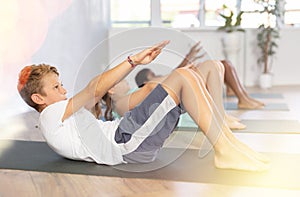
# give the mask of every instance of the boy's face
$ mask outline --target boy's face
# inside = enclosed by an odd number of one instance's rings
[[[61,82],[59,79],[58,75],[57,75],[54,73],[49,73],[44,77],[42,82],[43,84],[43,90],[46,95],[47,96],[42,96],[44,102],[47,106],[57,102],[60,101],[65,100],[67,99],[66,95],[67,91],[63,87]]]

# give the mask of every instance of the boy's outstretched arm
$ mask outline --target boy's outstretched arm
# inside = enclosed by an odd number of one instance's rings
[[[130,56],[130,58],[132,61],[130,64],[128,60],[125,60],[121,63],[113,68],[102,73],[90,81],[88,85],[81,91],[69,100],[62,120],[63,121],[69,117],[78,110],[82,107],[89,105],[89,106],[93,106],[107,91],[124,78],[131,72],[136,65],[141,65],[147,64],[151,62],[159,55],[161,51],[170,41],[164,41],[144,50],[134,55]]]

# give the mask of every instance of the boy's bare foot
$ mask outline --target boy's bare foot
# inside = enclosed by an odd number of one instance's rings
[[[255,151],[245,144],[236,138],[233,133],[232,133],[230,129],[226,128],[223,128],[223,132],[226,137],[231,144],[233,144],[241,150],[245,152],[249,153],[255,158],[260,161],[265,163],[269,163],[270,161],[270,159],[264,155]]]
[[[245,154],[239,150],[234,150],[236,151],[231,151],[224,154],[215,154],[215,165],[217,168],[226,169],[244,170],[247,171],[257,171],[255,172],[264,171],[268,169],[269,169],[269,165],[256,159],[249,155]]]
[[[245,148],[246,145],[241,146],[242,142],[237,143],[233,141],[226,137],[226,135],[221,135],[216,144],[219,148],[215,150],[215,165],[217,168],[228,169],[233,169],[251,171],[263,171],[268,169],[269,167],[268,163],[266,163],[257,158],[258,153],[249,148]]]

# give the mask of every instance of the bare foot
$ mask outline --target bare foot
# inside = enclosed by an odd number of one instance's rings
[[[244,102],[248,101],[253,102],[261,106],[265,106],[266,105],[262,102],[251,97],[250,96],[247,92],[244,92],[245,96],[245,101]],[[243,99],[240,100],[243,101]]]
[[[217,168],[226,169],[244,170],[247,171],[256,171],[256,172],[268,170],[269,169],[269,165],[257,160],[251,156],[245,154],[239,150],[234,150],[229,153],[223,154],[215,154],[215,165]]]
[[[226,121],[230,129],[235,130],[242,130],[246,128],[246,125],[243,124],[237,121]]]
[[[246,125],[243,124],[238,121],[241,121],[237,118],[228,114],[225,115],[225,120],[230,129],[235,130],[241,130],[246,128]]]
[[[265,106],[265,103],[262,102],[258,100],[254,99],[250,97],[249,99],[253,102],[257,103],[258,105]]]
[[[251,154],[253,157],[260,161],[265,163],[269,163],[270,161],[270,159],[264,155],[255,151],[245,144],[236,138],[230,129],[226,128],[223,127],[223,132],[227,139],[233,144],[241,150]]]
[[[227,120],[232,121],[242,121],[240,119],[234,116],[227,114],[226,113],[225,117]]]
[[[251,101],[247,100],[249,101],[239,101],[238,106],[238,108],[243,109],[260,109],[264,107],[264,106],[255,102]]]
[[[263,171],[268,169],[269,165],[260,160],[256,158],[256,152],[249,148],[247,149],[246,149],[242,146],[247,146],[245,145],[241,146],[240,144],[237,144],[226,137],[226,136],[222,135],[218,140],[219,145],[218,143],[219,148],[215,150],[215,165],[217,168],[228,169],[244,170],[249,171]]]

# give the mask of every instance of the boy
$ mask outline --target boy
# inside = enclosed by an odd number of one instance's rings
[[[108,121],[104,122],[98,120],[87,110],[105,95],[107,91],[124,78],[138,65],[147,64],[154,60],[170,41],[165,41],[131,56],[115,67],[99,75],[90,81],[87,87],[70,99],[66,99],[66,91],[61,84],[57,70],[53,67],[48,65],[28,66],[21,71],[19,79],[18,89],[25,102],[40,112],[40,127],[47,142],[51,148],[59,154],[70,159],[94,162],[101,164],[114,165],[127,162],[134,163],[152,162],[156,157],[165,140],[173,131],[181,112],[180,106],[183,106],[208,138],[215,149],[215,166],[219,168],[225,168],[255,171],[265,170],[268,166],[268,160],[262,155],[254,151],[236,139],[224,121],[223,116],[218,113],[210,96],[201,82],[192,70],[183,68],[174,70],[162,83],[157,85],[151,84],[145,86],[139,91],[132,94],[129,105],[131,111],[127,112],[121,120]]]

